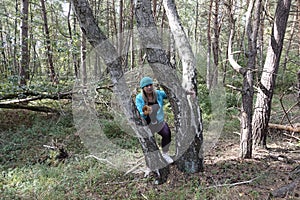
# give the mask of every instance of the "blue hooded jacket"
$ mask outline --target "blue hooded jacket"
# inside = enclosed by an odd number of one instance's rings
[[[156,90],[157,98],[156,100],[160,107],[157,113],[156,118],[158,122],[162,122],[164,119],[163,103],[163,99],[166,99],[167,97],[166,93],[164,91],[160,90]],[[142,93],[139,93],[136,97],[136,105],[139,112],[142,117],[146,119],[146,117],[143,113],[142,108],[144,107],[145,103],[145,102],[142,96]]]

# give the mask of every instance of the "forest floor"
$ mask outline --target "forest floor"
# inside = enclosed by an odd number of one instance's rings
[[[254,149],[252,159],[239,159],[239,136],[235,133],[228,132],[223,134],[216,145],[205,156],[204,171],[199,173],[187,175],[177,170],[174,163],[170,167],[170,174],[167,182],[161,185],[155,185],[153,177],[144,178],[143,173],[126,175],[122,172],[112,170],[96,160],[86,159],[87,152],[84,148],[76,132],[70,116],[62,116],[39,114],[26,111],[20,111],[0,110],[0,159],[1,163],[0,188],[0,199],[154,199],[201,199],[300,199],[300,184],[291,171],[300,164],[300,143],[295,139],[274,130],[269,132],[267,144],[268,149]],[[68,152],[68,156],[58,163],[51,157],[53,151],[48,151],[45,145],[51,146],[55,141],[63,143],[64,149]],[[280,198],[271,198],[270,194],[276,190],[291,183],[291,190]],[[300,137],[295,133],[295,137]]]

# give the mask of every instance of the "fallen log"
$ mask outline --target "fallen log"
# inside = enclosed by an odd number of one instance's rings
[[[54,93],[52,94],[42,93],[31,91],[26,91],[22,93],[10,94],[4,96],[0,96],[0,108],[11,109],[22,109],[34,111],[38,112],[53,113],[57,113],[60,111],[58,110],[50,107],[44,106],[36,106],[28,105],[28,103],[39,100],[47,99],[56,100],[68,99],[71,100],[73,92],[69,91],[61,93]],[[19,98],[21,96],[24,98]]]
[[[25,97],[21,99],[24,99],[29,98],[29,101],[31,101],[30,97],[31,98],[34,98],[34,100],[45,99],[51,99],[55,100],[66,99],[72,99],[72,96],[73,92],[71,91],[49,94],[50,93],[43,93],[32,91],[23,91],[25,92],[10,94],[4,95],[0,95],[0,100],[8,100],[7,103],[10,104],[11,99],[20,99],[20,98],[21,97]],[[0,102],[3,103],[5,103],[5,101]]]
[[[285,131],[300,133],[300,128],[299,124],[293,125],[294,126],[290,125],[286,125],[276,124],[269,123],[268,126],[269,128],[281,130],[287,130]]]
[[[299,183],[300,181],[299,177],[298,179],[294,180],[294,181],[279,188],[273,191],[269,194],[269,199],[274,198],[284,198],[288,196],[288,195],[292,195],[293,194],[295,189]]]
[[[49,107],[43,106],[31,106],[19,104],[1,104],[0,102],[0,108],[13,109],[22,109],[34,111],[38,112],[53,113],[58,113],[59,111],[55,109]]]

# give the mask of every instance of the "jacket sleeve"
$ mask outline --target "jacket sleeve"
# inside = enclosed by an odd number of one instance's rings
[[[143,113],[142,109],[145,104],[143,99],[141,95],[139,93],[136,97],[136,105],[137,109],[139,112],[140,116],[141,116],[146,119],[146,117]]]
[[[167,99],[167,95],[166,95],[165,91],[161,90],[157,90],[158,96],[159,96],[163,99]]]

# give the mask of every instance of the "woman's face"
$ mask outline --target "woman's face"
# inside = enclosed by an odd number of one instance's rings
[[[152,94],[153,90],[153,84],[150,84],[146,86],[142,89],[144,90],[146,94]]]

